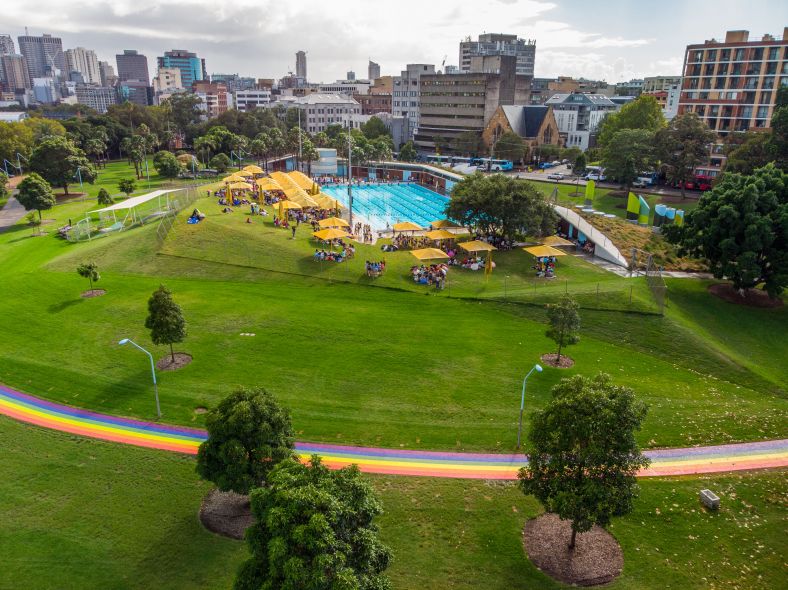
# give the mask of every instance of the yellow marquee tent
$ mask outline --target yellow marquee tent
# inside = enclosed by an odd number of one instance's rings
[[[245,167],[244,166],[243,170],[252,174],[255,175],[264,173],[263,169],[256,165],[249,165]]]
[[[351,225],[346,221],[337,217],[331,217],[318,221],[318,225],[322,228],[341,227],[348,227]]]
[[[526,247],[522,249],[536,257],[551,257],[562,256],[566,255],[566,253],[550,246],[539,245],[541,246]]]
[[[469,252],[488,251],[493,251],[498,249],[490,244],[486,242],[478,240],[473,241],[465,242],[457,244],[459,247]]]
[[[431,222],[431,226],[435,229],[456,228],[460,227],[459,225],[447,219],[442,219],[444,220],[439,220]]]
[[[574,246],[575,244],[571,241],[560,237],[556,235],[552,235],[541,240],[542,245],[553,247],[568,246]]]
[[[228,184],[228,188],[232,190],[250,190],[253,188],[252,185],[246,182],[233,182]]]
[[[423,228],[416,224],[410,221],[406,222],[397,223],[393,225],[393,231],[419,231],[423,229]]]
[[[431,240],[438,240],[451,239],[456,238],[456,235],[444,229],[438,229],[426,233],[425,236]]]
[[[348,237],[348,232],[343,230],[332,228],[328,228],[313,232],[313,236],[319,239],[324,240],[332,240],[341,238]]]
[[[446,253],[438,249],[434,248],[426,248],[411,251],[411,254],[415,257],[420,260],[447,259],[450,257]]]

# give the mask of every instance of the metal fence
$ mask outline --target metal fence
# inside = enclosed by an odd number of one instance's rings
[[[648,286],[660,314],[664,314],[664,309],[667,303],[667,287],[662,274],[662,269],[654,263],[653,255],[646,251],[632,248],[630,267],[630,271],[638,275],[644,275]]]
[[[202,185],[189,185],[174,198],[171,202],[171,206],[166,215],[161,218],[158,226],[156,232],[157,239],[160,247],[164,242],[175,226],[175,219],[180,212],[189,207],[201,196]]]

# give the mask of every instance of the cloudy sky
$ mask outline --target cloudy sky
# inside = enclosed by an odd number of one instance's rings
[[[151,75],[155,74],[155,57],[170,48],[187,49],[206,59],[208,73],[231,73],[259,77],[279,77],[295,68],[295,51],[307,50],[309,81],[333,81],[353,69],[359,78],[366,76],[368,58],[381,64],[383,74],[396,74],[408,63],[458,64],[458,41],[483,32],[505,32],[536,41],[536,76],[543,77],[562,75],[582,76],[616,82],[649,75],[680,73],[685,45],[723,36],[728,29],[746,29],[759,38],[765,33],[780,34],[788,23],[788,3],[783,0],[553,0],[396,0],[390,3],[370,0],[24,0],[4,3],[0,27],[16,39],[28,27],[30,34],[50,33],[62,37],[64,49],[79,46],[95,49],[100,59],[115,64],[114,55],[125,49],[136,49],[149,57]]]

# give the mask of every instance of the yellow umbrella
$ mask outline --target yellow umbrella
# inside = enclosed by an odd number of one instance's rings
[[[569,240],[560,237],[556,235],[545,238],[541,241],[543,245],[548,246],[554,247],[563,246],[574,246],[575,244]]]
[[[446,253],[438,249],[434,248],[426,248],[424,249],[414,250],[410,253],[420,260],[444,259],[448,259],[449,257]]]
[[[443,220],[434,221],[430,224],[434,229],[455,228],[461,227],[459,225],[451,221],[445,219]]]
[[[298,203],[288,200],[282,200],[275,204],[275,206],[279,206],[280,210],[285,209],[301,209],[302,207]]]
[[[323,193],[319,193],[315,198],[316,201],[321,208],[325,210],[332,210],[339,209],[342,207],[341,203],[337,200]]]
[[[536,257],[551,257],[562,256],[566,255],[566,253],[550,246],[546,246],[540,245],[541,246],[526,247],[522,249]]]
[[[397,223],[393,225],[393,231],[419,231],[423,229],[423,228],[412,222],[405,222]]]
[[[235,182],[228,184],[228,188],[232,190],[250,190],[253,188],[252,185],[246,182]]]
[[[246,182],[246,178],[240,175],[236,174],[232,174],[224,178],[223,180],[225,183],[238,182]]]
[[[463,249],[469,252],[486,251],[493,251],[498,249],[490,244],[486,242],[478,240],[460,243],[459,242],[458,246]]]
[[[262,179],[258,179],[257,182],[258,188],[261,190],[282,190],[282,188],[277,182],[272,179],[268,178],[264,178]]]
[[[340,218],[336,217],[331,217],[318,221],[318,225],[322,228],[341,227],[350,227],[350,224],[346,221]]]
[[[264,173],[263,169],[256,165],[248,165],[243,168],[243,170],[252,174],[262,174]]]
[[[440,229],[436,230],[430,231],[425,234],[429,239],[433,240],[437,240],[452,239],[456,237],[455,234],[444,229]]]
[[[245,169],[239,171],[234,173],[234,175],[240,176],[246,178],[252,177],[254,173],[245,170]]]
[[[324,229],[314,232],[313,236],[322,240],[332,240],[341,238],[346,237],[349,235],[346,231],[338,229],[332,228],[327,228],[329,229]]]

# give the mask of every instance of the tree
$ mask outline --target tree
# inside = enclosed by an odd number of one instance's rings
[[[5,160],[12,162],[17,162],[17,152],[25,158],[29,158],[31,152],[34,144],[33,133],[29,127],[15,122],[6,122],[0,121],[0,164]]]
[[[771,121],[771,138],[770,147],[778,167],[784,170],[788,167],[788,86],[782,85],[777,92],[776,100]]]
[[[362,124],[360,128],[362,132],[367,139],[372,140],[382,136],[390,136],[389,130],[381,119],[373,115],[366,123]]]
[[[241,494],[248,494],[252,489],[265,485],[267,476],[277,463],[292,456],[294,445],[294,434],[288,410],[280,405],[270,393],[260,388],[247,389],[239,388],[226,397],[216,408],[208,413],[206,421],[209,438],[199,446],[197,461],[197,472],[202,478],[213,482],[221,491],[231,491]]]
[[[173,153],[164,150],[158,152],[154,155],[153,162],[155,168],[160,175],[167,178],[176,178],[181,173],[182,169],[181,163]]]
[[[715,135],[701,119],[694,113],[687,113],[673,118],[667,127],[659,130],[655,136],[656,154],[661,162],[669,181],[681,183],[682,198],[685,198],[685,183],[693,177],[695,168],[707,160],[709,155],[709,145],[714,141]]]
[[[95,170],[83,151],[77,147],[72,141],[62,136],[47,136],[42,139],[34,149],[30,158],[30,168],[52,185],[62,187],[65,195],[68,195],[68,185],[76,179],[79,173],[83,182],[88,182],[92,184],[96,177]]]
[[[175,362],[173,344],[182,342],[186,335],[186,323],[181,308],[173,301],[171,292],[162,285],[153,293],[148,302],[149,314],[145,322],[145,327],[151,330],[151,339],[155,345],[170,345],[172,362]]]
[[[320,155],[312,142],[309,138],[305,137],[302,142],[301,160],[307,162],[307,174],[311,177],[311,163],[320,159]]]
[[[121,149],[125,152],[128,159],[134,166],[136,178],[140,179],[142,175],[142,163],[145,161],[147,140],[139,134],[124,138],[121,142]]]
[[[617,179],[625,188],[625,193],[629,192],[632,183],[637,179],[641,172],[648,170],[655,165],[654,150],[654,132],[643,129],[622,129],[614,134],[603,150],[602,161],[607,175]]]
[[[440,154],[444,152],[449,146],[449,142],[444,136],[440,135],[435,135],[433,138],[434,147],[436,154]]]
[[[399,160],[402,161],[408,161],[408,162],[416,160],[418,156],[417,151],[412,140],[410,140],[401,146],[399,153]]]
[[[127,198],[131,193],[133,193],[136,187],[136,183],[134,179],[130,178],[125,179],[121,179],[118,184],[118,189],[126,195]]]
[[[616,132],[626,129],[640,129],[655,132],[665,126],[665,120],[661,108],[655,97],[650,95],[642,95],[625,105],[618,111],[607,115],[603,120],[598,130],[598,144],[604,148],[612,139]]]
[[[0,203],[4,203],[8,199],[10,195],[10,191],[8,189],[8,176],[4,172],[0,171]],[[2,207],[0,205],[0,210]]]
[[[771,148],[772,138],[768,133],[758,132],[747,132],[749,133],[731,134],[744,136],[732,141],[727,147],[725,172],[736,172],[749,175],[759,168],[774,160],[774,154]]]
[[[231,165],[232,164],[230,159],[225,153],[221,153],[214,156],[209,162],[209,168],[217,170],[220,173],[226,172]]]
[[[32,172],[21,181],[18,186],[18,192],[16,197],[20,204],[28,211],[34,210],[38,212],[39,222],[42,220],[41,211],[50,209],[55,205],[56,201],[48,182],[37,173]]]
[[[578,333],[580,326],[580,317],[578,312],[579,306],[577,302],[565,295],[555,304],[550,304],[546,305],[548,322],[550,327],[546,332],[546,336],[554,340],[558,346],[556,364],[560,363],[562,347],[575,344],[579,341]]]
[[[502,134],[494,146],[494,153],[496,158],[500,159],[509,160],[515,163],[520,162],[525,155],[526,147],[521,137],[513,132],[509,131]]]
[[[451,142],[454,151],[460,154],[468,156],[473,156],[479,154],[482,150],[482,139],[479,133],[472,131],[466,131],[456,136]]]
[[[546,235],[555,231],[556,215],[539,190],[532,183],[503,175],[488,176],[477,173],[466,177],[454,186],[445,214],[449,218],[457,220],[463,225],[473,226],[485,234],[494,233],[512,239],[516,234]]]
[[[97,201],[99,205],[109,205],[113,204],[114,200],[113,199],[106,189],[102,187],[99,191],[97,197]]]
[[[93,291],[93,283],[100,281],[100,275],[98,269],[98,265],[93,262],[79,264],[77,268],[77,272],[80,276],[89,280],[90,290]]]
[[[62,137],[66,135],[66,128],[58,121],[38,116],[34,116],[23,120],[22,123],[32,131],[34,144],[46,137],[51,136],[60,136]]]
[[[369,483],[363,479],[356,464],[333,472],[323,465],[318,456],[313,456],[307,465],[287,460],[278,464],[269,475],[267,487],[254,490],[251,495],[251,505],[255,520],[245,536],[252,556],[240,569],[234,585],[235,590],[252,590],[282,588],[318,590],[340,589],[367,590],[387,590],[392,586],[384,573],[391,561],[391,550],[380,542],[374,518],[383,511]]]
[[[189,126],[198,123],[200,120],[202,112],[199,108],[199,104],[203,101],[200,97],[190,93],[178,93],[173,95],[165,101],[169,106],[169,110],[172,119],[179,131],[185,132]]]
[[[664,230],[668,240],[679,245],[680,255],[689,255],[704,258],[714,276],[719,279],[727,278],[733,282],[733,286],[741,292],[764,282],[764,288],[771,297],[778,297],[788,284],[788,253],[785,248],[788,243],[788,174],[771,163],[751,174],[724,173],[712,190],[707,192],[700,198],[697,208],[688,213],[682,226],[669,226]]]
[[[587,165],[586,158],[585,154],[581,153],[576,158],[573,165],[573,170],[574,174],[578,176],[582,175],[585,170]]]
[[[547,511],[555,513],[563,520],[571,520],[572,532],[569,548],[574,549],[577,532],[589,531],[595,525],[606,527],[614,516],[622,516],[631,512],[638,491],[636,473],[649,465],[649,460],[640,452],[635,437],[647,413],[647,406],[636,399],[631,388],[613,385],[608,375],[601,373],[593,378],[578,375],[562,379],[552,390],[552,397],[544,410],[533,413],[526,451],[530,462],[518,472],[520,489],[526,494],[534,495]]]

